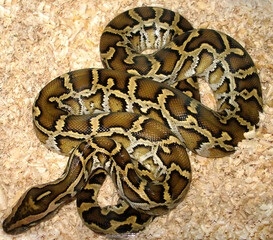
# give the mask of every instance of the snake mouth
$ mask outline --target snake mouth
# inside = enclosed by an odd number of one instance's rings
[[[18,227],[13,225],[15,224],[11,224],[10,219],[8,218],[3,221],[2,227],[5,233],[12,235],[14,235],[22,233],[26,231],[29,227],[30,226],[22,226]]]

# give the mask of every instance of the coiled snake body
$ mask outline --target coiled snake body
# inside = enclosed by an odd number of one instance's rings
[[[252,60],[243,47],[232,38],[222,33],[206,29],[193,29],[189,22],[177,13],[161,8],[141,7],[124,12],[112,20],[106,27],[101,38],[101,56],[105,69],[84,69],[67,73],[57,78],[44,87],[35,100],[33,107],[33,117],[34,127],[38,137],[50,149],[71,155],[64,173],[57,181],[30,188],[20,199],[3,223],[3,229],[8,233],[19,233],[49,216],[65,203],[76,197],[78,210],[85,224],[94,231],[105,234],[115,234],[136,232],[144,228],[155,216],[163,214],[174,208],[186,196],[191,180],[191,167],[184,147],[198,154],[209,157],[221,157],[233,153],[237,143],[243,139],[245,132],[253,130],[259,119],[259,114],[262,110],[262,96],[259,78]],[[101,208],[97,202],[97,194],[107,174],[111,176],[120,196],[117,205]],[[200,103],[197,81],[197,76],[207,80],[213,90],[217,105],[217,111],[212,110]],[[141,53],[147,49],[159,49],[149,54]]]

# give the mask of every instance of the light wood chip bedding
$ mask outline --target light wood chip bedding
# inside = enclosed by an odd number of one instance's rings
[[[0,216],[1,222],[8,213],[11,207],[28,187],[57,178],[63,172],[67,158],[48,151],[37,139],[32,128],[31,109],[34,98],[43,86],[58,75],[72,70],[89,67],[101,67],[99,52],[99,41],[103,28],[116,15],[128,9],[139,6],[158,6],[177,11],[190,21],[195,28],[211,28],[229,34],[243,45],[252,57],[259,71],[264,96],[264,112],[261,116],[259,129],[239,145],[237,151],[229,157],[218,159],[210,159],[190,154],[193,170],[193,180],[190,192],[183,202],[166,216],[158,217],[148,228],[130,239],[273,239],[272,171],[273,147],[273,88],[272,81],[273,67],[272,62],[273,44],[272,29],[273,9],[271,0],[250,0],[246,1],[188,0],[156,1],[150,0],[130,1],[118,0],[32,1],[0,0],[0,70],[0,130]],[[60,210],[52,219],[40,224],[19,236],[8,236],[0,228],[0,239],[74,239],[105,239],[105,237],[96,234],[85,227],[78,216],[74,201]],[[118,197],[109,182],[101,193],[101,202],[106,204]],[[204,95],[204,101],[210,101],[210,95]]]

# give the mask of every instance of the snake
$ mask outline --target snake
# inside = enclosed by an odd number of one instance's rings
[[[75,199],[79,215],[85,225],[95,232],[108,235],[131,234],[142,230],[158,216],[166,214],[177,206],[185,197],[189,190],[192,177],[191,166],[187,152],[189,151],[202,156],[212,158],[228,156],[234,152],[238,143],[244,139],[247,132],[254,131],[259,121],[259,115],[262,111],[262,90],[257,70],[249,54],[236,40],[221,32],[210,29],[195,29],[181,14],[159,7],[139,7],[125,11],[110,21],[103,31],[100,42],[100,51],[103,68],[91,68],[72,71],[64,74],[51,81],[40,91],[33,104],[33,123],[37,138],[50,149],[69,156],[67,165],[63,173],[57,180],[32,187],[23,194],[3,223],[3,230],[9,234],[19,234],[54,215],[61,206]],[[119,194],[119,199],[116,204],[101,207],[98,201],[99,190],[109,174]],[[204,105],[200,99],[198,83],[200,78],[205,79],[213,92],[217,107],[212,109]]]

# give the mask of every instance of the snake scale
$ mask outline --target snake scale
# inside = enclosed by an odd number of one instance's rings
[[[262,112],[262,94],[258,74],[253,62],[244,48],[232,38],[223,33],[207,29],[194,29],[188,21],[177,13],[162,8],[152,7],[140,7],[121,13],[108,24],[102,33],[100,47],[103,69],[85,69],[69,72],[53,80],[40,91],[33,105],[33,122],[37,136],[49,149],[70,155],[66,169],[59,179],[52,182],[30,188],[19,200],[3,223],[5,233],[14,234],[20,233],[52,215],[62,205],[76,198],[78,211],[85,224],[95,232],[112,235],[133,233],[141,230],[151,222],[156,216],[167,213],[178,205],[188,192],[191,180],[191,167],[185,148],[205,157],[222,157],[233,153],[239,141],[244,140],[244,133],[253,130],[259,121],[259,112]],[[101,208],[97,200],[99,190],[107,175],[111,176],[120,196],[118,204]],[[205,79],[209,84],[216,98],[217,112],[201,104],[198,89],[198,77]],[[144,51],[148,49],[155,49],[151,54]]]

